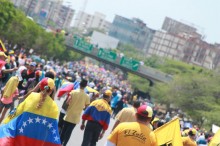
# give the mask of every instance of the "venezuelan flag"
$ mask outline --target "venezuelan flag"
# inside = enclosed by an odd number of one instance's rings
[[[86,108],[82,117],[83,120],[95,121],[99,122],[102,126],[104,130],[108,129],[109,124],[110,120],[110,116],[112,112],[111,108],[107,101],[103,99],[99,99],[94,101],[90,104],[90,106]]]
[[[0,146],[61,146],[60,137],[58,131],[58,125],[57,120],[59,112],[56,103],[48,96],[45,100],[41,108],[37,109],[36,107],[41,97],[40,93],[31,93],[17,108],[14,112],[9,115],[3,122],[3,123],[0,127]]]
[[[78,89],[79,87],[79,85],[80,83],[76,81],[76,82],[73,83],[69,82],[64,82],[60,88],[57,96],[60,97],[67,93],[68,93],[74,89]]]

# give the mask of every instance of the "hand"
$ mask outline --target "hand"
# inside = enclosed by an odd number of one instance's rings
[[[83,123],[80,127],[81,130],[84,130],[85,126]]]
[[[14,70],[12,71],[15,71],[19,68],[16,67],[12,69]]]
[[[18,98],[19,100],[24,98],[24,96],[19,96]]]

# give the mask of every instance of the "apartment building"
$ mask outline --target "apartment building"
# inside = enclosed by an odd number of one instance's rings
[[[117,15],[116,15],[110,27],[109,35],[116,38],[120,40],[120,42],[130,44],[139,49],[143,49],[141,50],[147,51],[149,47],[155,31],[147,27],[145,23],[141,20],[137,18],[130,19]]]
[[[210,69],[212,69],[216,68],[220,66],[220,45],[214,44],[210,44],[202,40],[202,35],[198,33],[196,28],[177,21],[167,17],[165,19],[161,30],[156,31],[151,42],[149,49],[147,53],[148,56],[155,55],[185,62],[189,64],[197,65],[203,67]]]
[[[155,55],[163,57],[165,57],[176,60],[182,60],[182,59],[184,55],[184,44],[185,44],[187,40],[183,37],[169,33],[162,31],[156,31],[150,45],[148,52],[147,51],[148,56]]]
[[[73,19],[75,11],[76,10],[74,10],[71,8],[67,6],[62,5],[59,10],[56,15],[58,16],[53,19],[53,20],[56,24],[57,27],[61,29],[65,28],[69,28]]]
[[[85,12],[79,11],[76,17],[76,19],[74,23],[74,27],[79,28],[77,29],[82,30],[86,32],[89,28],[95,28],[105,31],[103,32],[107,32],[109,31],[109,27],[111,23],[105,20],[106,16],[104,14],[97,12],[94,13],[94,15],[89,14]]]

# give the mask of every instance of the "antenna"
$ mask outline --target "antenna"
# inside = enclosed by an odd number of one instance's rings
[[[88,0],[84,0],[83,5],[80,11],[81,11],[81,16],[79,17],[79,21],[77,26],[79,29],[79,25],[81,25],[82,21],[81,23],[82,19],[81,20],[82,16],[86,9],[88,2]]]

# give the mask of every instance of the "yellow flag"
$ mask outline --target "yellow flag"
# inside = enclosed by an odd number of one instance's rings
[[[7,50],[4,45],[2,41],[0,39],[0,51],[4,52],[8,51]]]
[[[158,128],[154,131],[157,139],[158,146],[183,146],[180,130],[180,126],[179,119],[177,118],[169,122]]]
[[[209,145],[210,146],[220,146],[220,129],[219,129],[212,139]]]

